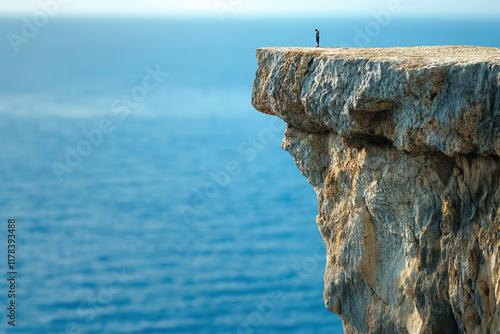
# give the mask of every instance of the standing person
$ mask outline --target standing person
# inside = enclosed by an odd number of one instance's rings
[[[316,37],[317,47],[319,47],[319,34],[320,34],[318,29],[315,29],[316,33]]]

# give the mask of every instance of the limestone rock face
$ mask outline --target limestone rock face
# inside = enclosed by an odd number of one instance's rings
[[[258,68],[253,87],[252,103],[258,111],[282,118],[288,124],[282,147],[292,155],[299,169],[316,191],[318,202],[317,224],[327,248],[324,297],[326,307],[342,317],[345,333],[500,333],[500,49],[462,46],[368,49],[266,48],[257,50]]]

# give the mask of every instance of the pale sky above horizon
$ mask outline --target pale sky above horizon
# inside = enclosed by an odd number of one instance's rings
[[[9,0],[0,0],[0,13],[4,14],[23,13],[33,13],[43,8],[42,4],[59,3],[61,14],[80,14],[143,15],[153,14],[164,15],[212,15],[222,11],[240,14],[319,13],[325,14],[352,13],[357,13],[361,14],[386,9],[393,3],[400,8],[402,13],[410,15],[416,14],[439,15],[473,15],[477,16],[486,15],[500,15],[500,1],[496,0],[438,0],[335,0],[235,0],[184,0],[180,1],[164,0],[19,0],[15,1]]]

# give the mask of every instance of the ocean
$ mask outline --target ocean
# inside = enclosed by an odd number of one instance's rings
[[[54,17],[28,28],[33,16],[0,18],[0,221],[5,221],[0,233],[0,253],[5,260],[0,266],[0,331],[10,333],[83,333],[87,334],[162,333],[343,333],[340,318],[325,309],[322,297],[326,251],[315,223],[317,204],[314,191],[297,169],[291,157],[279,147],[286,124],[278,119],[256,112],[251,105],[251,87],[256,67],[255,48],[266,46],[315,46],[315,28],[320,29],[322,46],[378,47],[453,44],[469,44],[500,47],[500,21],[491,19],[443,18],[410,18],[403,15],[352,17],[242,17],[228,11],[223,17],[185,18],[159,18]],[[8,297],[11,287],[8,264],[8,219],[15,219],[15,298]],[[9,304],[15,299],[15,327],[9,324]]]

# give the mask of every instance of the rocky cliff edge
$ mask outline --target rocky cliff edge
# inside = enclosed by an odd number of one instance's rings
[[[345,333],[500,333],[500,157],[500,49],[469,46],[437,46],[427,47],[364,49],[336,48],[265,48],[257,50],[258,68],[253,86],[252,103],[258,111],[280,117],[288,124],[282,147],[292,155],[299,169],[316,191],[318,200],[317,224],[327,248],[324,297],[326,307],[342,317]]]

